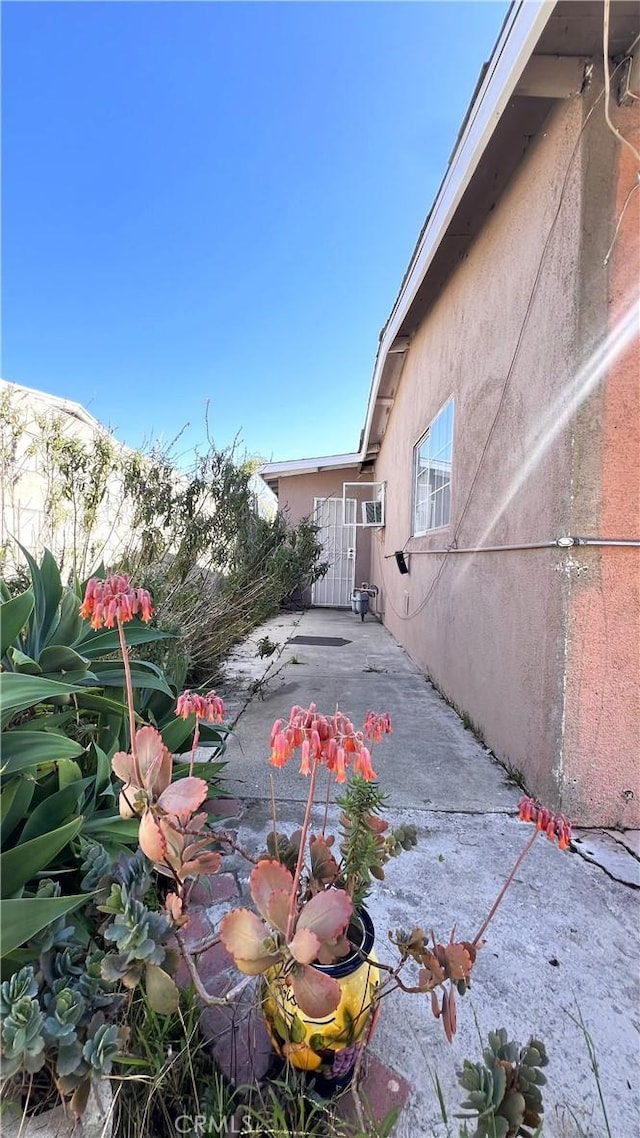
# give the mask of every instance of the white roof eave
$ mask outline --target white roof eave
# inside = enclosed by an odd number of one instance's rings
[[[508,15],[471,109],[428,220],[388,320],[382,332],[371,384],[361,450],[360,461],[367,454],[378,392],[388,353],[407,315],[459,204],[472,179],[484,152],[547,23],[556,5],[556,0],[515,0]]]

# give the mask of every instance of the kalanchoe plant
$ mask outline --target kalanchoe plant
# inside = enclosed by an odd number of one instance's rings
[[[271,764],[280,767],[301,750],[301,773],[311,777],[302,829],[287,837],[273,830],[268,839],[269,858],[262,858],[250,876],[250,893],[263,920],[247,910],[229,912],[220,925],[220,937],[241,971],[250,974],[269,972],[287,983],[302,1011],[312,1017],[328,1016],[338,1005],[339,985],[312,965],[333,962],[358,947],[348,941],[349,921],[372,887],[373,879],[382,879],[388,858],[414,846],[417,837],[414,826],[401,826],[392,831],[380,814],[385,799],[375,781],[367,742],[379,742],[391,729],[389,717],[368,713],[362,731],[356,731],[351,721],[342,714],[321,716],[313,704],[307,709],[294,707],[287,723],[276,721],[271,736]],[[398,950],[399,962],[395,966],[369,961],[386,974],[375,995],[376,1002],[395,988],[429,996],[433,1015],[442,1020],[446,1037],[451,1043],[457,1027],[456,999],[467,991],[484,935],[518,869],[541,832],[564,849],[571,839],[569,821],[525,798],[520,803],[520,820],[535,822],[536,829],[520,855],[474,939],[456,939],[454,929],[447,943],[440,943],[432,930],[428,936],[422,928],[389,932],[389,938]],[[334,837],[325,833],[329,798],[327,794],[323,832],[314,836],[309,829],[319,766],[327,768],[330,782],[348,782],[342,795],[340,861],[334,854]],[[323,903],[322,915],[327,922],[327,939],[314,937],[314,906]],[[402,973],[411,962],[418,968],[415,983],[407,982]]]
[[[224,917],[220,927],[221,937],[226,948],[233,956],[240,971],[250,975],[259,974],[277,966],[285,976],[301,1009],[310,1017],[323,1017],[335,1010],[340,1000],[340,987],[334,979],[311,968],[313,962],[330,963],[350,949],[344,934],[354,909],[350,897],[343,890],[331,889],[316,894],[295,914],[293,926],[289,925],[290,898],[295,895],[294,877],[279,861],[263,860],[253,870],[250,879],[250,891],[255,904],[264,921],[246,909],[235,910]]]
[[[255,975],[275,968],[290,987],[301,1010],[311,1017],[327,1017],[338,1007],[341,993],[338,981],[312,967],[314,962],[327,965],[348,954],[351,946],[345,935],[354,912],[353,895],[354,875],[336,862],[331,851],[332,838],[308,835],[318,769],[322,765],[337,782],[345,782],[350,767],[363,785],[375,778],[370,753],[364,741],[391,732],[390,717],[369,715],[362,731],[356,731],[351,721],[339,711],[331,716],[320,715],[313,703],[307,710],[294,706],[286,726],[279,720],[273,727],[271,763],[280,767],[301,749],[301,773],[311,775],[303,828],[288,840],[274,832],[269,843],[277,859],[262,859],[250,876],[251,895],[264,921],[244,908],[227,914],[220,925],[220,937],[241,971]],[[381,804],[376,794],[367,799],[367,808]],[[364,868],[368,874],[369,862],[378,858],[372,854]]]
[[[138,612],[144,622],[150,620],[153,614],[151,600],[146,590],[133,588],[127,575],[115,575],[103,581],[93,578],[88,582],[81,613],[86,618],[90,617],[94,629],[117,626],[126,679],[126,689],[130,726],[130,751],[115,753],[111,768],[123,784],[119,801],[120,815],[125,818],[140,818],[138,841],[141,849],[162,873],[172,878],[174,886],[166,901],[167,909],[177,924],[184,923],[183,911],[188,880],[201,874],[216,872],[220,866],[220,854],[210,848],[215,836],[205,830],[209,815],[197,812],[207,797],[208,786],[205,780],[192,775],[172,781],[173,758],[158,730],[150,724],[137,728],[127,648],[123,630],[123,625]],[[180,717],[194,716],[194,738],[189,771],[193,770],[200,720],[220,724],[224,713],[223,701],[212,691],[203,696],[187,691],[178,698],[176,710]]]

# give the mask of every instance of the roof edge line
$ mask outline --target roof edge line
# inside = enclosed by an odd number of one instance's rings
[[[477,168],[484,152],[544,29],[556,5],[556,0],[516,0],[511,19],[507,16],[488,65],[486,74],[466,117],[466,125],[456,146],[447,170],[381,336],[373,373],[361,446],[361,457],[367,454],[377,394],[388,352],[427,272],[455,211]]]

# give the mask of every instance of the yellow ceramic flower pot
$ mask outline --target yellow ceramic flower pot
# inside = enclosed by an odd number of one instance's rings
[[[299,1069],[313,1073],[327,1084],[329,1090],[344,1086],[350,1079],[360,1046],[366,1033],[370,1033],[376,1013],[375,996],[379,981],[379,971],[371,961],[376,959],[373,953],[374,932],[372,922],[366,910],[361,909],[356,916],[362,939],[362,952],[368,957],[365,962],[357,951],[333,965],[315,967],[338,981],[342,995],[337,1010],[331,1015],[321,1019],[310,1019],[301,1010],[279,966],[265,973],[262,996],[264,1018],[276,1053]]]

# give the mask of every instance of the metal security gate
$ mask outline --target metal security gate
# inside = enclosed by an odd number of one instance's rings
[[[314,498],[314,521],[320,527],[318,537],[323,547],[323,559],[329,562],[330,567],[326,575],[312,586],[312,604],[316,606],[337,607],[349,607],[351,603],[351,596],[355,581],[356,507],[356,499],[346,499],[343,512],[343,498]]]

